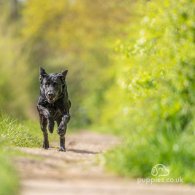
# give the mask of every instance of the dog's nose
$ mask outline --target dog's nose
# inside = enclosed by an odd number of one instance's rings
[[[50,92],[49,94],[48,92],[48,96],[51,100],[54,96],[54,94]]]

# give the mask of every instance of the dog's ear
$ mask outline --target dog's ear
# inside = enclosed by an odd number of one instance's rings
[[[62,71],[62,73],[61,73],[65,79],[68,72],[68,70],[64,70],[66,71]]]
[[[45,70],[45,68],[44,70],[41,66],[40,69],[40,78],[39,76],[40,80],[42,80],[44,76],[45,77],[48,75]]]
[[[62,71],[62,72],[58,74],[63,83],[65,82],[65,80],[68,70],[64,70],[66,71]]]

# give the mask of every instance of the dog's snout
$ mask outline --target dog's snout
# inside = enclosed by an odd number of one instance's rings
[[[47,98],[50,103],[54,101],[55,99],[55,93],[51,92],[48,92],[46,96],[47,96]]]
[[[49,98],[53,98],[54,97],[54,93],[50,92],[49,91],[48,96]]]

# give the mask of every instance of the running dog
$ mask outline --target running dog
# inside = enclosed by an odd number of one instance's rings
[[[71,103],[69,99],[68,94],[66,82],[66,78],[68,70],[66,70],[60,73],[56,73],[48,74],[46,72],[43,68],[40,68],[40,94],[37,105],[37,109],[39,114],[40,119],[40,123],[41,129],[43,133],[43,146],[44,150],[49,148],[49,143],[47,129],[48,129],[50,133],[53,133],[55,122],[57,122],[58,128],[58,133],[60,137],[60,144],[59,151],[66,151],[65,144],[65,137],[67,126],[68,121],[69,123],[70,117],[69,110],[71,106]]]

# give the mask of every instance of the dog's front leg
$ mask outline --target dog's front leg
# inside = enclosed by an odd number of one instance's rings
[[[58,133],[60,137],[60,146],[59,151],[66,151],[65,144],[65,137],[67,126],[68,120],[69,122],[70,116],[66,114],[65,114],[62,118],[57,121],[58,125]]]
[[[49,147],[49,143],[47,130],[46,126],[47,128],[47,120],[44,116],[40,114],[40,123],[41,129],[43,133],[43,147],[44,149],[48,149]]]
[[[52,132],[53,134],[54,124],[54,119],[53,118],[49,112],[47,108],[43,107],[42,105],[38,105],[37,108],[40,113],[48,120],[48,128],[51,134]]]
[[[47,129],[47,121],[50,119],[48,119],[50,116],[48,110],[44,107],[40,105],[37,105],[37,109],[39,113],[40,119],[40,123],[41,129],[43,133],[43,147],[44,149],[48,149],[49,147],[49,143]]]

